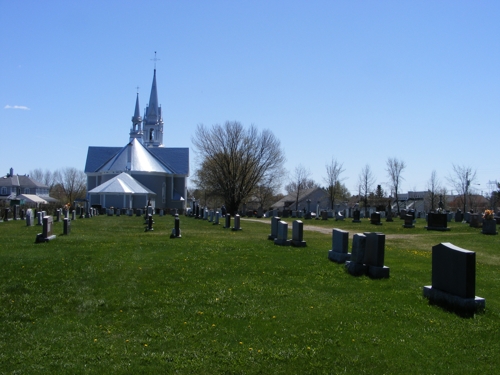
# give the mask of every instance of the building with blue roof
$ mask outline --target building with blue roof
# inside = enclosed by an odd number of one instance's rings
[[[140,116],[139,94],[137,94],[132,124],[129,135],[129,143],[122,147],[107,147],[89,146],[85,169],[87,177],[87,189],[89,202],[93,207],[142,208],[149,203],[154,207],[160,209],[184,209],[187,192],[187,178],[189,174],[189,148],[177,148],[163,147],[163,136],[164,126],[161,107],[158,103],[158,98],[156,80],[156,69],[154,69],[153,81],[148,105],[144,112],[144,117]],[[109,184],[110,180],[117,181],[116,177],[124,173],[128,174],[131,179],[127,179],[129,188],[110,190],[109,186],[117,186],[117,184]],[[118,181],[124,180],[122,175]],[[143,193],[146,188],[147,194]]]

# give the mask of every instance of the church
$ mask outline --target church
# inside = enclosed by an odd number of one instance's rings
[[[158,209],[184,209],[187,195],[187,178],[189,174],[189,148],[181,148],[163,147],[164,125],[161,106],[159,105],[156,80],[156,68],[155,66],[149,102],[144,112],[144,118],[140,115],[139,94],[137,94],[128,143],[123,147],[109,147],[89,146],[85,168],[85,173],[87,177],[87,198],[91,206],[103,208],[119,208],[130,209],[143,208],[149,204]]]

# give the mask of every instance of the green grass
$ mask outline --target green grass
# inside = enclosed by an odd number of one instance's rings
[[[500,236],[487,236],[461,223],[450,223],[451,232],[427,232],[424,221],[418,220],[415,229],[404,229],[400,220],[378,226],[362,223],[310,220],[303,223],[330,230],[334,227],[350,231],[350,243],[353,233],[371,231],[387,234],[385,264],[391,268],[390,279],[378,280],[348,275],[343,266],[328,261],[327,257],[331,244],[331,234],[305,231],[306,248],[279,247],[266,239],[271,230],[267,220],[260,222],[242,221],[243,231],[234,232],[201,220],[181,217],[182,239],[169,239],[174,218],[155,216],[154,232],[144,232],[142,217],[101,217],[74,220],[70,236],[62,236],[62,223],[55,223],[56,240],[35,245],[35,238],[41,227],[26,227],[22,221],[0,223],[0,374],[154,373],[207,374],[312,374],[495,373],[500,365],[500,287]],[[431,284],[431,247],[440,242],[448,242],[477,252],[476,295],[486,298],[486,312],[467,319],[430,304],[422,296],[422,286]]]

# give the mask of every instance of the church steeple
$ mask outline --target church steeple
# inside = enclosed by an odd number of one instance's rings
[[[158,99],[156,79],[156,67],[154,71],[149,103],[144,115],[143,128],[144,133],[143,142],[146,147],[163,147],[163,122],[161,108],[158,104]]]
[[[142,130],[141,128],[142,118],[140,115],[139,97],[139,93],[137,93],[135,108],[134,114],[132,117],[132,127],[130,131],[130,141],[131,141],[135,138],[136,138],[142,142]]]

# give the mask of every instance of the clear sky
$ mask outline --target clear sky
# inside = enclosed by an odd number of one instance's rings
[[[406,162],[402,191],[426,189],[432,170],[445,185],[454,163],[477,169],[477,191],[488,191],[488,180],[500,180],[500,1],[424,1],[334,1],[242,1],[38,1],[0,0],[0,124],[1,128],[0,175],[6,174],[11,166],[20,175],[36,168],[53,170],[70,167],[84,169],[88,146],[124,146],[128,139],[138,86],[141,108],[146,107],[152,82],[154,54],[157,50],[157,85],[164,121],[164,142],[166,147],[189,147],[197,124],[210,125],[232,120],[270,130],[280,139],[286,156],[290,176],[299,163],[311,171],[313,179],[324,185],[325,166],[333,157],[344,164],[345,185],[355,194],[360,170],[369,163],[378,183],[384,187],[388,180],[385,166],[387,158],[396,157]],[[195,168],[196,157],[191,150],[191,171]]]

